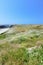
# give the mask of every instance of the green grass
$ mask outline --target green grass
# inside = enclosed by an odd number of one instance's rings
[[[38,26],[34,26],[30,25],[32,26],[26,25],[15,25],[17,26],[13,26],[16,28],[11,28],[15,30],[15,32],[11,31],[13,32],[8,34],[6,33],[5,33],[1,35],[0,36],[0,40],[2,40],[6,39],[4,44],[3,42],[1,43],[0,44],[0,65],[43,65],[43,33],[40,32],[43,31],[42,28],[43,30],[43,26],[39,25],[41,26],[36,25]],[[30,48],[35,46],[37,46],[37,48],[32,50],[32,53],[31,51],[29,52],[30,51],[26,49]],[[28,33],[30,29],[31,30],[35,30],[33,29],[37,30],[30,33],[31,34]],[[18,33],[19,33],[23,33],[19,35],[21,36],[19,37]],[[14,38],[13,37],[15,38],[11,41],[10,39]],[[24,34],[24,32],[27,32],[27,34]],[[9,39],[10,41],[11,42],[8,41]],[[37,33],[37,31],[38,31],[38,32]],[[16,36],[16,34],[17,34],[17,35]]]
[[[43,45],[41,45],[40,48],[38,48],[34,50],[30,53],[24,48],[19,48],[15,50],[17,51],[13,51],[13,49],[8,50],[6,53],[1,54],[0,59],[0,64],[3,65],[7,65],[5,64],[11,65],[15,65],[13,64],[18,65],[43,65]]]
[[[0,39],[2,39],[6,38],[6,34],[0,34]]]

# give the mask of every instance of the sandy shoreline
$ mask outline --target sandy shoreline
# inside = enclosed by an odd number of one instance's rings
[[[9,30],[9,28],[3,28],[5,29],[0,29],[0,34],[1,34]]]

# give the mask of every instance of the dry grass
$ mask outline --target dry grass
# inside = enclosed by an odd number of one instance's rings
[[[43,25],[16,25],[14,26],[7,32],[1,35],[0,36],[0,65],[43,65]],[[29,51],[28,49],[31,48],[33,49]],[[31,29],[32,32],[28,33]],[[34,30],[35,30],[35,31],[34,32]],[[2,37],[1,38],[1,36],[2,36]],[[30,54],[30,52],[31,52],[31,53]]]

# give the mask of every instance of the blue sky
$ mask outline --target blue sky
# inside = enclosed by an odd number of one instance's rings
[[[43,24],[43,0],[0,0],[0,24]]]

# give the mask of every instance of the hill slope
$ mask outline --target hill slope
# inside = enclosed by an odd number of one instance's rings
[[[13,25],[13,27],[12,27],[6,32],[0,35],[0,65],[43,65],[43,25]]]

